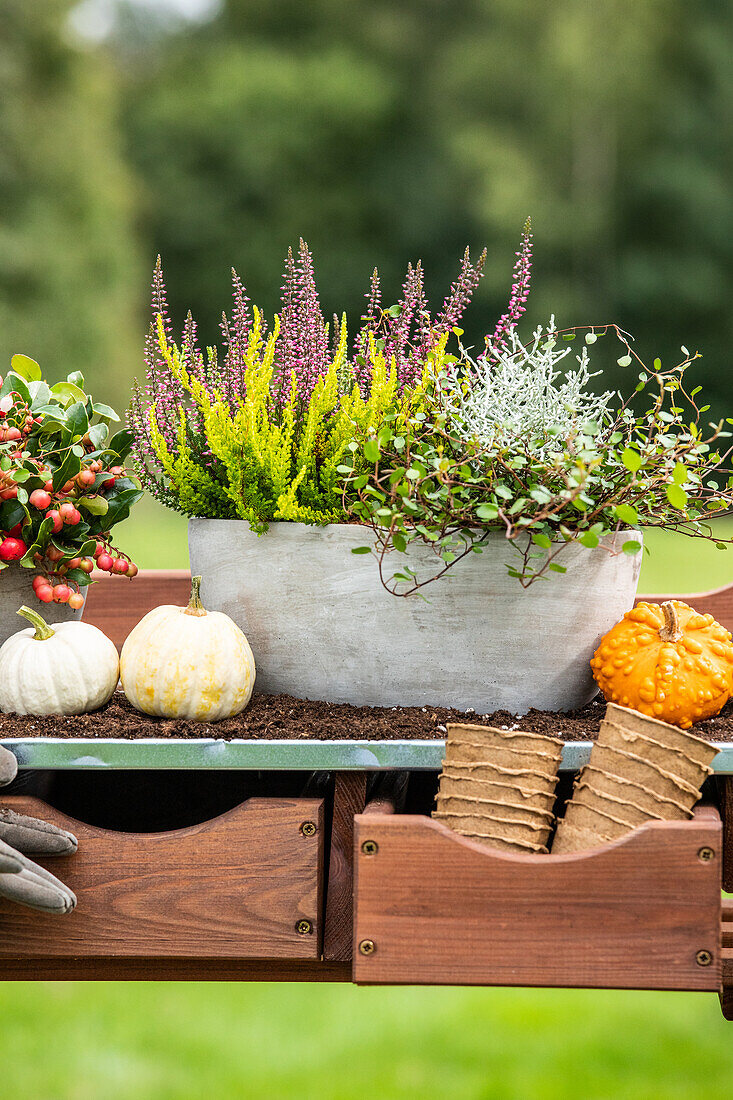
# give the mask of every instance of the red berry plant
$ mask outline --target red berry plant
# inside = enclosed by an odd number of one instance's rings
[[[138,567],[110,541],[112,528],[129,515],[130,507],[143,495],[138,480],[127,473],[124,465],[132,444],[132,432],[122,428],[110,437],[110,424],[120,419],[112,408],[94,401],[84,390],[84,379],[78,371],[52,387],[42,379],[40,366],[26,355],[14,355],[8,372],[0,381],[0,571],[15,563],[34,572],[33,587],[39,601],[65,603],[78,610],[83,604],[82,588],[91,583],[95,561],[97,569],[134,578]]]

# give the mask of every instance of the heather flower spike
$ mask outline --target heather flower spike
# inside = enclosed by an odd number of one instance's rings
[[[282,406],[289,400],[291,377],[295,378],[299,400],[308,401],[319,378],[327,373],[329,366],[329,352],[328,329],[322,313],[315,281],[312,255],[305,241],[300,238],[297,261],[289,247],[286,259],[280,311],[280,338],[277,346],[274,379],[274,389]]]
[[[484,337],[488,357],[507,348],[507,337],[525,311],[530,289],[531,275],[532,245],[531,219],[529,216],[524,225],[521,241],[513,271],[513,277],[509,303],[507,310],[500,318],[492,335]]]
[[[421,262],[408,265],[400,302],[386,309],[382,308],[378,271],[374,270],[366,296],[368,304],[361,328],[355,342],[354,374],[363,393],[369,382],[368,346],[371,336],[381,345],[387,362],[394,362],[400,393],[420,380],[429,355],[440,339],[460,321],[482,276],[486,255],[486,249],[473,264],[468,247],[463,256],[458,276],[445,299],[440,312],[434,319],[431,315],[424,287],[424,273]]]

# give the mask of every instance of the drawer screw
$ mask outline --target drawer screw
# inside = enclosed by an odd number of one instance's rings
[[[376,950],[376,946],[373,940],[369,939],[364,939],[359,944],[359,950],[362,955],[367,956],[374,954]]]
[[[696,954],[696,961],[699,966],[708,966],[712,964],[713,958],[712,953],[706,949],[701,949]]]
[[[301,919],[296,924],[296,930],[299,935],[307,935],[313,933],[313,926],[311,921],[306,919]]]
[[[315,835],[317,831],[317,827],[315,823],[311,821],[304,821],[300,827],[300,833],[306,837],[311,837]]]
[[[378,845],[376,841],[369,839],[362,842],[361,849],[363,854],[369,856],[375,855],[378,851]]]
[[[700,848],[697,854],[699,859],[704,862],[709,862],[715,858],[715,853],[713,849],[709,846],[705,846]]]

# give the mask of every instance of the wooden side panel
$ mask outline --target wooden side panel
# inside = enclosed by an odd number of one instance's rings
[[[723,871],[722,884],[725,891],[733,893],[733,776],[717,776],[717,782],[723,831]]]
[[[324,959],[331,961],[349,961],[352,956],[353,924],[353,876],[354,816],[363,812],[365,805],[367,775],[363,772],[336,773],[335,782],[324,935]]]
[[[365,983],[469,984],[719,990],[721,979],[721,899],[720,822],[714,810],[705,806],[690,823],[655,822],[600,850],[557,857],[521,856],[492,852],[424,816],[383,817],[367,815],[357,818],[355,840],[355,919],[354,980]],[[700,859],[697,853],[705,846],[717,853],[713,860]],[[375,854],[364,854],[361,847],[366,839],[378,845]],[[710,965],[699,965],[698,952],[710,953]]]
[[[74,856],[42,860],[45,866],[69,885],[78,896],[77,910],[65,917],[49,916],[0,901],[0,977],[4,975],[3,959],[89,956],[94,957],[262,959],[317,960],[320,956],[323,837],[323,801],[318,799],[251,799],[222,816],[203,824],[172,832],[149,834],[120,833],[95,828],[68,818],[33,798],[7,798],[10,808],[49,820],[76,833],[80,849]],[[314,836],[303,835],[300,826],[307,820],[318,826]],[[309,929],[298,931],[300,921],[309,922]]]
[[[84,613],[84,620],[104,631],[120,649],[127,635],[146,613],[161,604],[185,605],[188,601],[190,588],[190,573],[184,570],[176,571],[143,570],[133,579],[96,572],[92,575],[96,582],[89,587]]]

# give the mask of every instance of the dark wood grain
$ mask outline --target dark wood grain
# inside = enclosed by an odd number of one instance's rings
[[[111,981],[272,981],[344,982],[351,980],[351,963],[325,962],[318,960],[247,960],[216,958],[160,958],[144,957],[128,958],[107,956],[103,957],[52,957],[10,958],[0,960],[0,980]]]
[[[720,812],[723,830],[723,855],[722,884],[725,891],[733,893],[733,776],[717,776],[717,785],[719,797]]]
[[[104,631],[120,650],[126,637],[145,614],[160,604],[170,604],[183,606],[188,602],[190,589],[190,573],[185,570],[168,571],[156,570],[143,570],[133,579],[96,572],[92,576],[96,582],[89,587],[84,613],[84,620]]]
[[[355,981],[366,983],[469,984],[718,990],[721,982],[721,860],[702,861],[697,852],[706,845],[720,853],[721,825],[715,809],[702,807],[691,822],[653,822],[600,850],[557,857],[521,856],[494,852],[450,831],[440,823],[421,816],[359,816],[355,832]],[[378,843],[377,854],[365,855],[360,848],[367,838]],[[698,966],[696,952],[711,951],[712,966]],[[367,956],[358,948],[366,940],[376,946]]]
[[[367,778],[364,772],[336,772],[335,781],[324,934],[324,959],[331,961],[349,961],[352,956],[353,926],[353,875],[354,817],[364,811]]]
[[[78,908],[67,917],[48,916],[0,901],[0,977],[4,959],[90,956],[162,958],[169,957],[239,959],[319,959],[320,953],[323,835],[323,800],[314,799],[251,799],[212,821],[173,832],[147,834],[111,832],[74,821],[34,798],[7,798],[10,808],[49,820],[76,833],[80,845],[77,855],[42,862],[77,893]],[[317,823],[316,835],[303,836],[299,828],[305,820]],[[312,922],[310,934],[299,934],[295,925],[302,919]]]

